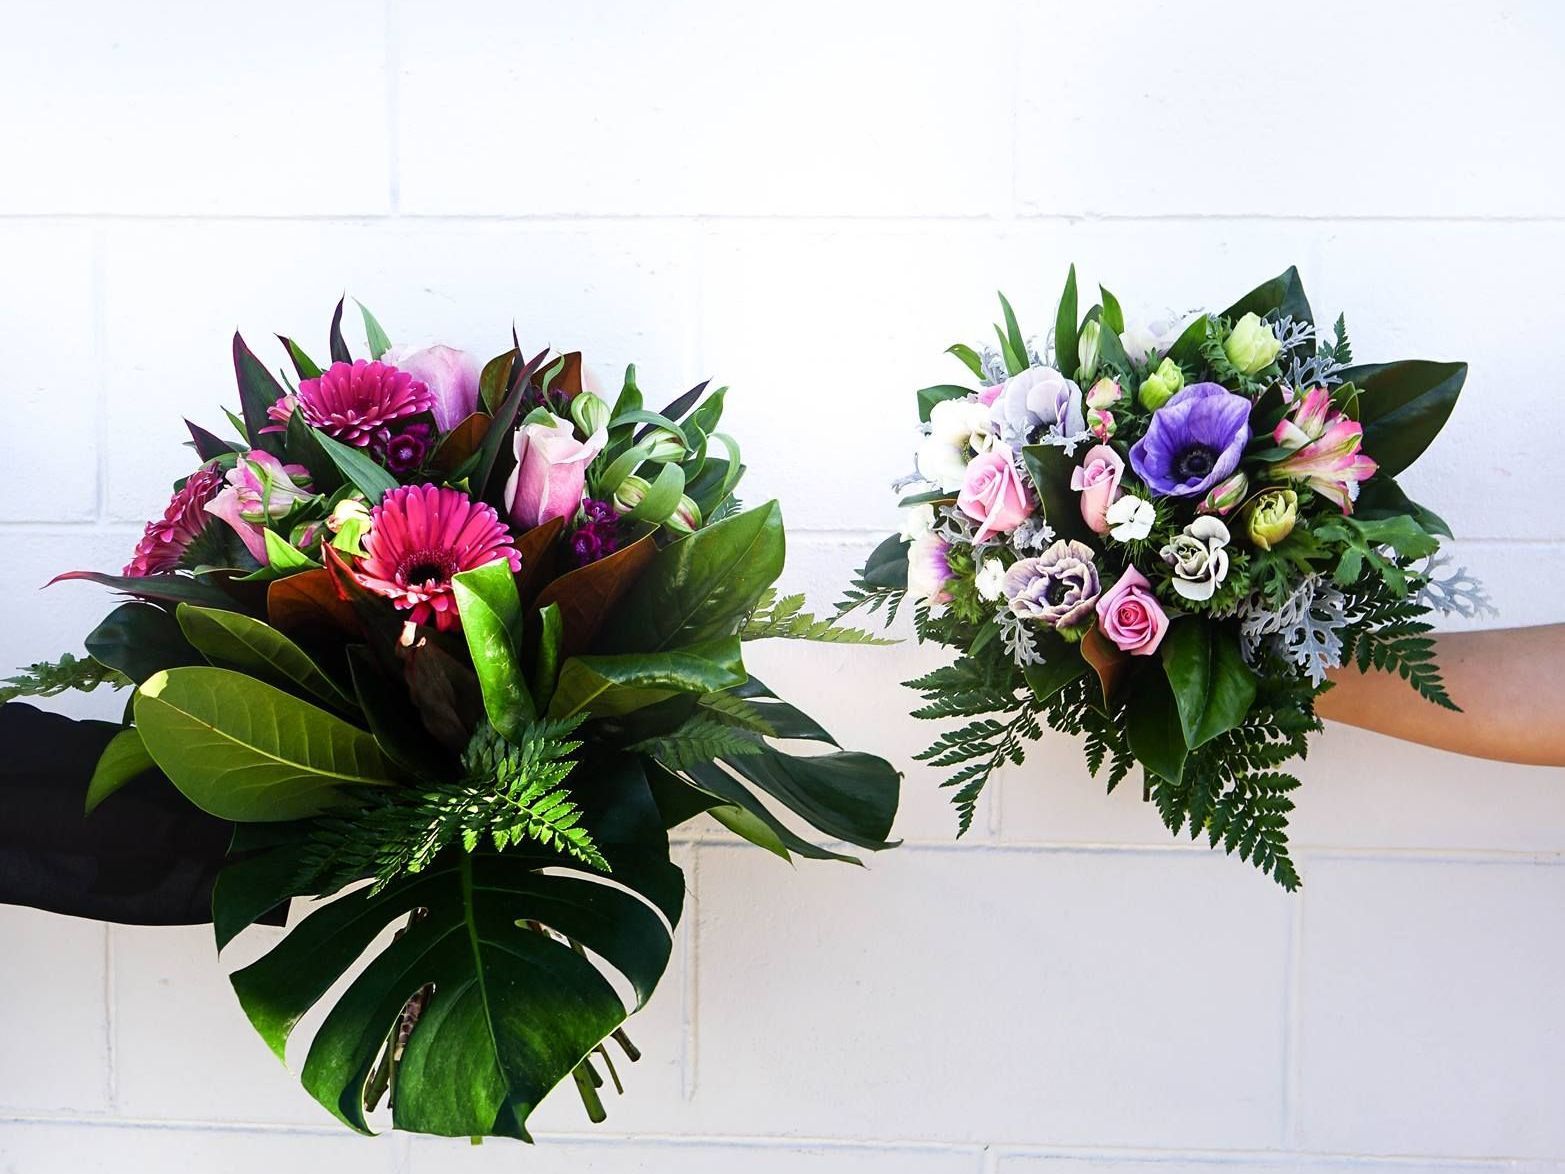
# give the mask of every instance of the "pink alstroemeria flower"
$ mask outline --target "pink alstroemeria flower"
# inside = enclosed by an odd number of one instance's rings
[[[298,504],[312,497],[309,472],[303,466],[283,463],[275,456],[263,450],[253,450],[242,455],[227,474],[225,487],[205,504],[206,511],[228,523],[242,540],[253,557],[264,566],[268,560],[263,530],[268,522],[283,518]]]
[[[1361,424],[1332,409],[1329,390],[1315,387],[1298,399],[1290,413],[1274,429],[1273,438],[1277,446],[1291,450],[1291,455],[1274,465],[1272,471],[1273,477],[1304,482],[1338,506],[1344,514],[1350,514],[1360,483],[1373,475],[1378,467],[1375,461],[1361,452],[1363,429]]]

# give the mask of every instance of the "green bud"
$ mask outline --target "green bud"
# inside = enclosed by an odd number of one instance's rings
[[[650,483],[643,477],[632,474],[626,477],[614,492],[612,500],[615,508],[620,514],[625,514],[635,509],[642,501],[650,489]]]
[[[655,426],[636,443],[648,453],[646,459],[661,463],[677,462],[685,456],[685,447],[677,435],[665,428]]]
[[[571,399],[569,409],[572,420],[584,436],[589,437],[607,426],[610,416],[610,409],[604,401],[592,392],[583,391]]]
[[[1297,523],[1298,495],[1292,488],[1275,488],[1262,491],[1243,510],[1247,535],[1255,545],[1263,550],[1270,550],[1289,536]]]
[[[1156,411],[1184,386],[1184,377],[1181,368],[1169,358],[1165,357],[1158,366],[1141,385],[1139,391],[1139,400],[1143,407],[1150,411]]]
[[[701,511],[695,502],[687,495],[682,495],[673,513],[662,523],[665,528],[676,533],[683,534],[693,533],[701,527],[702,523]]]
[[[1262,321],[1254,312],[1244,314],[1233,327],[1224,344],[1224,350],[1230,362],[1244,375],[1254,375],[1272,363],[1280,349],[1280,343],[1270,325]]]
[[[332,546],[344,553],[357,557],[363,557],[362,541],[371,528],[371,515],[366,501],[354,495],[339,501],[326,521],[327,528],[333,533]]]
[[[1079,364],[1078,379],[1080,383],[1087,384],[1092,382],[1096,374],[1100,357],[1101,337],[1101,325],[1096,319],[1088,322],[1082,327],[1078,339],[1077,355]]]

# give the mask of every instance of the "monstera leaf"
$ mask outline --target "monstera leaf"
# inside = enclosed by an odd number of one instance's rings
[[[581,763],[572,779],[594,837],[612,866],[612,882],[563,856],[529,850],[450,852],[426,871],[407,876],[377,892],[361,887],[311,913],[263,958],[231,976],[249,1019],[280,1058],[303,1015],[346,977],[383,931],[400,926],[400,933],[349,980],[312,1040],[300,1076],[306,1089],[345,1124],[368,1133],[365,1108],[407,1007],[421,1007],[396,1066],[392,1117],[397,1128],[443,1135],[528,1137],[526,1119],[544,1095],[565,1077],[584,1072],[583,1063],[650,995],[667,965],[683,899],[683,875],[669,859],[666,835],[642,770],[630,754]],[[286,846],[231,867],[220,880],[213,900],[220,947],[265,910],[294,895],[298,874]],[[594,958],[618,971],[634,991],[634,1007],[627,1008]]]

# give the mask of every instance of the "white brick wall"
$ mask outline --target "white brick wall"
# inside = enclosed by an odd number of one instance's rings
[[[732,422],[753,462],[750,495],[781,494],[792,526],[788,582],[827,603],[894,514],[885,485],[908,464],[911,388],[956,374],[943,346],[984,333],[998,286],[1042,334],[1068,260],[1149,312],[1220,300],[1297,261],[1322,312],[1347,308],[1361,355],[1469,358],[1474,374],[1449,432],[1407,480],[1456,525],[1510,624],[1559,621],[1565,523],[1543,484],[1559,482],[1557,337],[1565,220],[1558,138],[1565,14],[1553,1],[1275,5],[889,0],[759,6],[704,0],[547,4],[533,0],[279,0],[261,10],[183,1],[146,8],[100,0],[8,0],[0,49],[0,466],[10,477],[0,501],[0,668],[72,649],[110,601],[86,585],[35,591],[57,569],[117,566],[183,466],[179,415],[215,422],[231,387],[227,334],[294,333],[322,352],[326,312],[343,288],[367,300],[393,332],[498,350],[514,316],[524,341],[581,347],[605,384],[634,359],[650,392],[675,392],[708,375],[733,385]],[[1565,957],[1565,776],[1479,764],[1336,728],[1319,741],[1296,822],[1306,889],[1290,899],[1244,866],[1169,840],[1130,786],[1105,799],[1068,742],[1051,738],[996,787],[961,845],[933,773],[908,759],[926,736],[896,685],[937,655],[907,644],[890,650],[757,648],[758,671],[908,770],[900,849],[860,869],[782,863],[714,833],[682,845],[693,894],[675,965],[633,1034],[648,1052],[604,1127],[587,1126],[568,1091],[542,1108],[540,1148],[343,1136],[248,1031],[200,930],[109,929],[28,911],[0,909],[0,1171],[536,1171],[803,1174],[1210,1174],[1232,1170],[1565,1171],[1565,1014],[1557,991]],[[114,699],[60,699],[67,712],[112,716]]]

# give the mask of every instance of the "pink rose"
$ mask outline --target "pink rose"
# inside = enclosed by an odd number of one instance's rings
[[[989,451],[974,458],[967,466],[956,504],[968,516],[981,524],[973,540],[981,543],[998,533],[1014,530],[1035,509],[1026,487],[1016,468],[1010,447],[997,443]]]
[[[387,350],[380,361],[409,374],[426,385],[433,397],[433,412],[437,426],[443,432],[449,431],[477,409],[479,392],[480,372],[476,359],[466,352],[442,344],[421,348],[398,344]]]
[[[539,423],[527,424],[516,431],[514,445],[517,464],[505,486],[504,501],[511,521],[521,530],[529,529],[558,517],[571,517],[584,497],[586,469],[606,444],[606,430],[600,429],[586,442],[577,441],[571,422],[552,417],[553,424]]]
[[[1108,532],[1110,525],[1106,517],[1109,506],[1121,495],[1121,482],[1126,463],[1110,445],[1099,444],[1086,452],[1083,464],[1073,470],[1070,484],[1072,489],[1081,493],[1080,508],[1084,521],[1093,532],[1100,534]]]
[[[1168,628],[1169,620],[1154,596],[1150,582],[1132,565],[1124,573],[1114,586],[1101,596],[1096,605],[1100,631],[1120,649],[1133,655],[1151,655],[1156,652]]]

